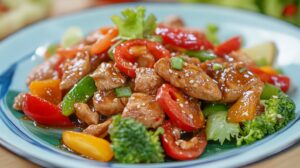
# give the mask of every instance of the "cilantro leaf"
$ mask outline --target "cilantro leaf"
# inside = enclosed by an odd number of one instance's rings
[[[143,32],[144,36],[146,36],[154,33],[155,30],[157,25],[156,22],[157,20],[154,14],[150,14],[147,18],[145,22],[144,23],[144,28]]]
[[[152,14],[145,18],[145,13],[146,9],[143,7],[137,7],[136,9],[132,9],[128,8],[121,12],[122,16],[118,16],[116,15],[112,16],[112,20],[114,24],[118,27],[119,31],[119,35],[121,39],[129,39],[144,38],[152,34],[153,34],[154,31],[156,27],[156,17]]]

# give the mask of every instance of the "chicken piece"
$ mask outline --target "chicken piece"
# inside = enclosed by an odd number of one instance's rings
[[[156,103],[155,97],[142,93],[135,93],[133,94],[132,94],[128,101],[128,102],[122,114],[123,117],[127,117],[132,118],[142,123],[148,128],[156,128],[160,126],[163,122],[165,117],[165,114],[157,102]]]
[[[96,68],[97,70],[97,68],[100,64],[101,63],[108,60],[109,58],[107,54],[108,53],[100,53],[102,54],[95,55],[91,55],[90,58],[90,63],[91,67],[90,72],[93,72]]]
[[[98,137],[103,138],[108,134],[108,130],[109,126],[112,122],[112,119],[109,119],[104,122],[100,124],[96,124],[90,125],[85,129],[83,130],[83,134],[84,133]]]
[[[126,105],[128,98],[117,98],[114,92],[115,91],[109,90],[111,91],[101,91],[95,92],[93,99],[93,104],[96,111],[101,114],[106,116],[110,116],[122,112]]]
[[[91,76],[95,81],[96,86],[99,91],[108,90],[110,90],[121,86],[126,83],[126,79],[121,73],[115,65],[111,62],[102,62],[98,67],[93,73]]]
[[[196,66],[201,66],[201,63],[199,59],[194,57],[189,57],[191,56],[183,55],[185,56],[181,56],[184,60],[184,61],[188,63],[193,64]]]
[[[87,75],[90,71],[90,57],[87,51],[79,53],[74,59],[69,59],[64,63],[63,68],[63,73],[62,80],[60,84],[60,89],[62,90],[66,89],[67,90],[74,86],[80,79]]]
[[[154,95],[157,93],[157,89],[163,84],[163,79],[159,76],[156,73],[153,68],[137,68],[136,71],[136,76],[135,80],[134,91],[139,92],[145,93],[147,94]]]
[[[136,57],[136,64],[140,67],[153,67],[153,66],[155,62],[155,58],[149,51],[146,46],[132,46],[131,48],[130,46],[129,53],[135,57]]]
[[[245,64],[247,66],[254,66],[256,65],[255,61],[246,55],[241,51],[238,51],[230,53],[228,57],[226,58],[229,59],[233,59],[234,62],[241,62]]]
[[[14,98],[14,102],[13,107],[15,110],[22,110],[23,104],[25,97],[25,93],[21,93],[19,94]]]
[[[182,89],[187,95],[200,99],[210,101],[217,101],[221,99],[222,98],[222,94],[218,86],[200,67],[190,63],[185,62],[182,70],[175,70],[171,68],[170,59],[171,58],[161,58],[154,66],[156,73],[160,76],[165,80],[169,82],[174,86]]]
[[[58,79],[58,74],[55,70],[55,66],[56,64],[59,60],[57,56],[52,56],[41,64],[40,64],[33,69],[30,73],[26,80],[26,84],[29,85],[30,85],[31,82],[36,80],[41,81],[39,80],[54,79]]]
[[[230,103],[234,102],[242,96],[243,92],[247,90],[254,84],[260,81],[254,74],[245,68],[245,64],[241,62],[235,62],[231,63],[218,61],[219,62],[213,61],[208,61],[204,63],[201,66],[207,73],[212,78],[217,81],[219,87],[222,93],[222,99],[221,101],[226,103]],[[223,68],[218,70],[214,70],[212,66],[216,63],[221,64]]]
[[[98,124],[99,120],[99,114],[96,112],[92,112],[87,104],[83,103],[75,103],[74,106],[76,112],[75,113],[78,119],[79,119],[89,125],[94,124]]]
[[[84,40],[84,44],[87,45],[91,45],[97,41],[101,36],[104,36],[98,31],[100,30],[95,30],[97,31],[94,31],[87,35],[87,36]]]
[[[169,15],[171,16],[167,16],[164,21],[163,24],[167,26],[174,27],[184,27],[185,25],[184,21],[183,20],[183,19],[178,16],[174,15]]]

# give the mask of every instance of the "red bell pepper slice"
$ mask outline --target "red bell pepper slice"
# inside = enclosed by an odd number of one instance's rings
[[[175,142],[181,137],[176,137],[173,132],[179,131],[170,121],[166,121],[163,125],[164,132],[161,136],[162,145],[166,154],[170,157],[174,159],[181,160],[191,160],[196,158],[200,156],[203,152],[207,144],[206,136],[204,132],[203,131],[200,133],[196,134],[193,138],[194,140],[191,139],[188,143],[194,143],[188,147],[184,147],[177,143]],[[182,141],[184,140],[179,140]]]
[[[91,47],[91,53],[94,54],[98,54],[102,53],[106,51],[112,46],[114,42],[114,38],[116,38],[118,34],[118,29],[114,27],[104,27],[99,30],[99,31],[102,35]]]
[[[282,13],[283,13],[283,16],[291,17],[296,15],[298,10],[297,6],[294,4],[287,4],[289,5],[285,6]]]
[[[262,70],[256,67],[249,67],[249,70],[259,77],[263,82],[272,84],[280,88],[283,92],[287,92],[289,90],[290,84],[291,82],[289,77],[283,75],[277,74],[278,75],[265,72]]]
[[[234,37],[230,39],[215,47],[215,54],[221,57],[225,56],[226,54],[230,54],[231,52],[239,50],[241,46],[242,42],[242,41],[241,37],[237,36],[235,37]]]
[[[156,29],[156,34],[161,36],[163,40],[164,43],[169,44],[173,46],[182,48],[188,50],[207,50],[212,49],[215,47],[206,39],[205,35],[195,31],[191,31],[180,28],[175,28],[162,25],[158,25]]]
[[[31,119],[37,122],[37,123],[49,126],[71,126],[73,125],[71,121],[68,117],[63,116],[59,107],[47,101],[29,94],[26,94],[25,97],[23,105],[23,110],[26,115],[27,116]]]
[[[9,8],[3,4],[2,5],[0,1],[0,13],[4,13],[10,10],[9,9]]]
[[[172,122],[179,128],[185,131],[193,131],[203,127],[204,125],[205,120],[200,108],[199,109],[195,109],[195,107],[189,105],[191,103],[188,99],[184,98],[182,94],[174,87],[168,84],[163,84],[158,90],[158,92],[156,98],[157,101],[169,117]]]
[[[146,47],[150,53],[154,56],[155,60],[157,60],[164,57],[170,57],[170,52],[166,49],[159,43],[146,40],[138,39],[136,40],[130,40],[123,43],[122,43],[115,48],[115,54],[114,56],[117,67],[123,72],[130,77],[134,78],[136,74],[135,71],[137,65],[134,65],[136,60],[137,56],[132,55],[129,51],[131,47],[136,46],[146,46]],[[152,64],[151,67],[153,66]]]
[[[59,56],[58,60],[54,66],[54,69],[58,74],[59,79],[62,79],[63,73],[63,69],[62,71],[63,65],[63,64],[66,60],[68,58],[60,56]]]

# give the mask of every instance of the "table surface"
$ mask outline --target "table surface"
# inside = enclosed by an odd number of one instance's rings
[[[274,168],[277,167],[288,168],[299,167],[300,163],[300,158],[299,160],[300,152],[300,143],[299,143],[286,150],[271,157],[246,166],[246,167],[253,168],[263,168],[270,167]],[[25,168],[23,167],[30,168],[39,168],[40,166],[34,164],[10,152],[5,149],[0,147],[0,167],[4,167]]]
[[[300,163],[300,158],[299,160],[300,152],[300,143],[299,143],[295,145],[294,145],[290,148],[275,155],[258,162],[248,165],[247,167],[255,168],[276,167],[299,167]],[[95,0],[53,0],[54,2],[54,10],[51,11],[51,16],[59,16],[63,14],[71,12],[92,6],[95,4]],[[0,167],[5,167],[24,168],[22,167],[31,168],[36,168],[41,167],[28,161],[14,154],[2,147],[0,147]],[[72,5],[67,5],[71,3],[72,1]],[[99,1],[96,2],[99,4]]]

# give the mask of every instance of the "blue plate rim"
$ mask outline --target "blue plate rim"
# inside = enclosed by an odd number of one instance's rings
[[[25,29],[18,32],[14,34],[5,40],[6,41],[10,40],[22,33],[28,29],[30,29],[35,26],[39,26],[40,24],[44,24],[52,20],[56,21],[54,20],[64,19],[68,17],[71,17],[75,15],[79,15],[86,12],[91,12],[95,10],[98,10],[102,8],[106,8],[108,6],[103,6],[105,7],[99,7],[87,10],[86,10],[69,15],[63,17],[57,18],[53,18],[42,21],[30,26],[26,27]],[[229,9],[221,7],[217,7],[210,5],[201,5],[197,4],[197,6],[206,6],[216,8],[220,8],[232,11],[239,11],[243,13],[253,15],[257,15],[265,17],[268,19],[272,19],[273,21],[278,22],[282,25],[283,24],[291,28],[291,27],[296,28],[295,26],[284,22],[270,17],[261,15],[262,14],[257,14],[252,12],[248,12],[237,10]],[[11,149],[14,147],[10,147],[10,145],[13,146],[13,145],[6,142],[0,137],[0,144],[6,146],[9,150],[13,150],[15,152],[15,150]],[[127,4],[109,5],[112,6],[137,5],[148,5],[150,4],[148,3],[125,3]],[[169,5],[171,4],[167,4],[163,3],[159,5]],[[32,161],[39,164],[40,161],[34,161]],[[22,151],[18,151],[20,152],[16,152],[17,153],[22,153]],[[295,31],[299,33],[299,30]],[[154,3],[150,3],[152,6],[153,4]],[[38,158],[34,158],[36,159],[38,160]],[[273,152],[276,153],[278,152]],[[195,6],[194,4],[193,6]],[[19,154],[21,155],[23,154]],[[189,166],[188,164],[187,166]]]

